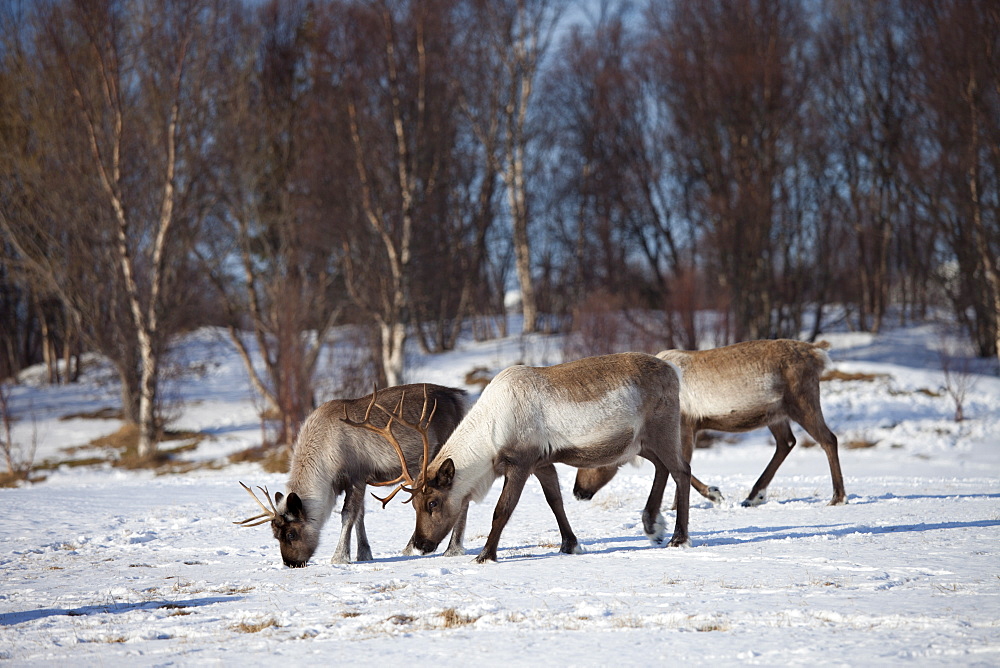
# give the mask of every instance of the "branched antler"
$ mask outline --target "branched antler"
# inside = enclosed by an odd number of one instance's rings
[[[367,430],[382,436],[395,450],[400,460],[401,475],[390,481],[368,483],[374,486],[386,486],[398,484],[397,488],[384,498],[371,494],[385,506],[400,490],[408,492],[412,498],[417,486],[425,480],[430,451],[428,430],[437,408],[437,401],[435,400],[428,416],[428,393],[426,383],[423,388],[424,400],[420,417],[416,423],[409,422],[402,416],[405,397],[405,390],[401,395],[396,407],[391,411],[377,403],[378,389],[374,389],[371,400],[361,421],[354,421],[348,416],[346,406],[342,421],[349,425]],[[404,452],[399,442],[391,431],[395,421],[418,432],[422,438],[423,450],[422,470],[415,480],[409,474]],[[384,428],[373,424],[370,419],[373,408],[377,408],[389,418]]]
[[[278,512],[266,487],[257,487],[264,495],[270,505],[270,509],[264,505],[249,487],[240,481],[240,484],[261,508],[264,512],[258,515],[251,517],[239,522],[232,523],[246,527],[257,526],[273,520],[277,517]]]

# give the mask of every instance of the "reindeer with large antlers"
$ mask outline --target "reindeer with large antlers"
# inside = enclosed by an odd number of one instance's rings
[[[391,485],[412,478],[400,461],[408,460],[415,463],[434,455],[467,412],[466,393],[462,390],[429,384],[390,387],[358,399],[330,401],[317,408],[304,422],[292,453],[291,472],[285,495],[279,492],[272,497],[266,488],[260,487],[267,505],[247,486],[240,483],[264,512],[237,523],[248,528],[270,522],[284,562],[289,567],[303,567],[318,548],[321,530],[331,514],[337,497],[344,493],[340,538],[332,559],[333,564],[350,562],[351,530],[357,535],[357,561],[372,560],[372,554],[364,526],[365,485]],[[466,514],[462,511],[457,519],[446,555],[465,554],[462,542]],[[420,439],[409,429],[393,435],[392,422],[402,419],[412,420],[423,428]],[[362,423],[369,425],[370,434],[347,426]],[[396,406],[392,413],[382,410],[380,400]],[[413,553],[412,538],[404,550],[404,555]],[[432,413],[425,412],[430,401],[434,407]],[[394,492],[383,500],[383,506],[393,497]]]
[[[402,488],[410,494],[417,516],[412,542],[416,551],[431,553],[451,528],[461,522],[470,500],[481,501],[497,477],[506,477],[494,514],[493,526],[476,562],[495,561],[501,533],[517,503],[529,476],[536,475],[562,535],[561,553],[576,553],[582,551],[565,515],[555,463],[581,467],[615,466],[638,455],[651,460],[656,472],[642,517],[646,537],[659,544],[665,536],[665,524],[659,508],[669,475],[682,491],[678,500],[674,532],[669,546],[688,543],[688,498],[690,469],[681,451],[678,370],[674,364],[639,352],[587,358],[551,367],[512,366],[499,374],[486,388],[481,397],[429,464],[427,456],[417,478],[407,477]],[[427,448],[426,426],[384,409],[395,421],[420,433]],[[411,457],[396,447],[405,473]],[[347,423],[377,432],[388,432],[351,421]]]

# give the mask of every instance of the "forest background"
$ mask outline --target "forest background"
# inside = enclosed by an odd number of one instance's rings
[[[0,379],[44,361],[52,383],[74,382],[83,352],[99,352],[112,362],[121,381],[123,418],[137,426],[139,456],[151,457],[170,410],[163,392],[173,335],[205,325],[221,326],[242,355],[277,444],[287,444],[316,401],[319,354],[332,332],[353,338],[336,365],[338,396],[406,381],[407,343],[428,352],[449,350],[466,326],[478,339],[507,334],[508,293],[516,292],[524,332],[571,331],[575,356],[627,349],[694,348],[756,338],[817,336],[832,304],[854,330],[877,332],[889,321],[922,322],[945,310],[980,357],[1000,355],[1000,3],[993,0],[748,0],[572,2],[553,0],[2,0],[0,18]],[[250,364],[250,348],[261,351],[262,365]]]

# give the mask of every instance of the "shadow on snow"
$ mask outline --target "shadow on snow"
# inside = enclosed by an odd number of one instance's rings
[[[0,613],[0,626],[11,626],[27,622],[54,616],[85,616],[101,614],[117,614],[130,612],[138,610],[173,609],[178,609],[200,607],[221,603],[238,601],[244,598],[240,596],[222,596],[176,601],[149,601],[138,603],[114,603],[106,605],[99,605],[85,606],[73,609],[44,609],[5,613]]]

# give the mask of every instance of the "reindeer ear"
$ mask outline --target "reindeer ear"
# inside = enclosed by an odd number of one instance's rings
[[[304,519],[305,514],[301,500],[297,494],[293,492],[287,496],[286,507],[286,513],[296,518],[300,517]]]
[[[280,502],[283,497],[283,495],[281,492],[277,492],[274,494],[274,498],[275,504],[281,503]]]
[[[455,466],[452,459],[448,457],[439,468],[434,480],[432,486],[439,489],[448,489],[451,487],[455,473]]]

